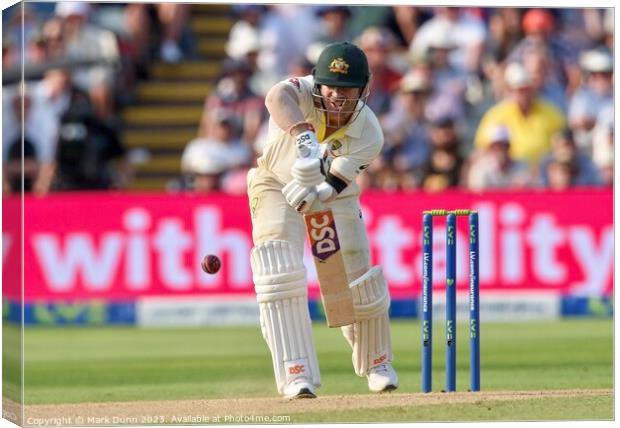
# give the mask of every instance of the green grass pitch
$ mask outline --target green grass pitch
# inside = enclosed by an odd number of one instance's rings
[[[25,359],[24,378],[26,405],[64,403],[227,398],[276,397],[270,357],[258,326],[243,328],[212,327],[161,329],[118,327],[96,328],[57,328],[27,327],[24,336]],[[576,389],[613,389],[613,323],[612,319],[588,320],[575,319],[551,322],[483,323],[481,329],[481,382],[483,391],[534,391]],[[498,403],[492,408],[464,404],[376,410],[370,419],[364,419],[353,409],[318,414],[308,413],[300,415],[294,422],[377,420],[382,421],[454,420],[607,419],[613,419],[613,397],[583,397],[550,398],[544,405],[526,401]],[[365,380],[353,374],[350,349],[338,329],[329,329],[322,323],[314,323],[314,329],[323,386],[318,390],[320,396],[343,394],[368,394]],[[420,324],[412,321],[393,321],[394,365],[400,376],[401,386],[397,392],[418,393],[420,389]],[[4,324],[3,389],[6,396],[18,401],[19,382],[18,329]],[[457,331],[457,391],[466,391],[469,383],[469,347],[466,324],[461,323]],[[434,330],[433,390],[442,390],[445,375],[444,368],[443,325],[436,321]]]

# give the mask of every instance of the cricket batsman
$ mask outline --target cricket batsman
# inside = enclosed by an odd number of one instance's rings
[[[374,392],[392,391],[398,387],[398,378],[391,364],[393,360],[388,312],[390,299],[387,285],[380,266],[371,266],[368,240],[359,202],[360,190],[355,180],[380,152],[383,144],[383,134],[376,116],[366,104],[369,93],[370,72],[365,54],[355,45],[345,42],[330,44],[323,50],[311,75],[293,78],[277,83],[267,94],[265,103],[270,115],[268,140],[257,167],[248,172],[248,191],[252,221],[254,246],[251,252],[251,264],[259,308],[262,334],[271,352],[276,384],[279,393],[286,398],[314,398],[316,388],[320,387],[320,375],[308,308],[306,270],[303,263],[305,226],[302,215],[314,209],[313,205],[324,204],[332,209],[347,277],[352,294],[355,323],[340,328],[352,349],[352,361],[356,375],[367,378],[369,389]]]

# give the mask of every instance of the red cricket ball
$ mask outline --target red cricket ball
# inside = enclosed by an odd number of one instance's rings
[[[201,266],[204,272],[210,274],[214,274],[218,272],[221,266],[221,262],[219,258],[215,255],[206,255],[201,262]]]

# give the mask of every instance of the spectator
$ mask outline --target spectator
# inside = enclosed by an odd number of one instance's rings
[[[614,51],[615,46],[614,45],[614,8],[605,8],[604,11],[603,23],[604,33],[604,37],[603,42],[609,51]]]
[[[467,184],[470,189],[478,191],[482,190],[491,189],[522,188],[528,186],[532,183],[532,175],[528,164],[522,161],[517,161],[512,158],[510,154],[510,136],[506,127],[502,126],[496,126],[490,129],[491,133],[488,139],[489,144],[483,152],[472,156],[468,169],[467,178]]]
[[[427,74],[420,69],[412,71],[401,79],[399,87],[399,96],[396,100],[392,109],[382,120],[382,125],[385,135],[385,144],[382,156],[386,163],[400,174],[409,174],[417,170],[428,161],[430,150],[429,131],[425,113],[427,99],[431,92],[431,84]],[[419,176],[414,180],[408,181],[419,186]]]
[[[52,17],[44,23],[41,31],[45,41],[47,57],[50,60],[57,60],[63,58],[65,51],[63,31],[63,19],[56,17]]]
[[[120,180],[117,175],[125,168],[123,163],[125,151],[115,131],[98,117],[90,101],[82,91],[71,91],[68,107],[61,117],[57,151],[56,156],[56,174],[52,189],[59,191],[105,189],[115,188]]]
[[[437,24],[432,27],[433,33],[426,33],[433,36],[429,41],[426,56],[433,87],[432,95],[428,102],[427,113],[431,119],[437,117],[450,116],[460,121],[465,117],[465,93],[467,85],[467,77],[463,70],[454,67],[449,60],[450,53],[457,48],[450,33],[450,26]]]
[[[4,36],[2,42],[2,66],[5,70],[11,67],[16,67],[18,60],[18,54],[15,43],[11,38]]]
[[[423,22],[427,21],[432,16],[424,7],[404,6],[392,6],[392,13],[387,23],[387,25],[395,34],[400,44],[405,47],[409,47],[411,44],[415,35]]]
[[[613,59],[609,53],[604,50],[591,50],[582,54],[580,63],[585,76],[585,84],[576,91],[570,101],[569,114],[569,126],[573,130],[578,147],[582,150],[590,152],[592,145],[592,130],[601,112],[613,105]]]
[[[202,193],[217,192],[222,190],[221,183],[222,177],[226,171],[226,150],[222,147],[218,145],[212,145],[201,139],[197,139],[190,142],[183,152],[181,164],[181,170],[184,175],[183,180],[183,189]]]
[[[34,93],[30,86],[25,86],[27,91],[23,92],[16,87],[5,87],[2,92],[3,100],[3,118],[2,122],[3,130],[2,134],[3,158],[7,161],[4,165],[4,173],[10,185],[12,191],[20,191],[22,131],[24,140],[24,159],[25,191],[32,191],[38,194],[44,194],[49,192],[54,169],[54,159],[56,148],[56,141],[58,134],[58,119],[48,104]]]
[[[316,40],[326,45],[332,43],[352,40],[352,35],[348,30],[348,22],[351,17],[351,12],[350,8],[346,6],[330,5],[326,5],[324,6],[319,6],[316,13],[320,20],[320,34]]]
[[[210,135],[213,116],[208,113],[214,110],[224,110],[234,118],[235,122],[236,138],[240,138],[249,146],[254,142],[260,128],[265,112],[263,98],[255,94],[249,87],[249,81],[252,71],[250,65],[244,60],[225,59],[223,66],[223,72],[215,90],[207,98],[202,116],[198,136],[203,137]]]
[[[503,89],[503,80],[504,62],[511,51],[512,51],[522,38],[521,23],[521,9],[500,7],[495,9],[490,16],[488,25],[489,31],[484,49],[482,60],[483,84],[486,87],[487,93],[493,101],[501,100]]]
[[[182,156],[181,167],[182,171],[185,175],[185,188],[200,192],[219,191],[223,190],[231,193],[239,193],[239,187],[245,192],[245,180],[240,184],[238,177],[246,175],[251,158],[251,151],[249,147],[241,142],[235,135],[236,117],[226,110],[215,110],[208,113],[212,116],[211,121],[213,125],[208,136],[192,140],[185,149]]]
[[[500,64],[506,59],[508,55],[516,46],[523,37],[521,26],[521,10],[517,8],[510,8],[500,7],[494,9],[489,19],[488,28],[488,34],[484,51],[484,57],[489,61],[496,65]]]
[[[486,33],[484,22],[463,8],[453,7],[437,7],[433,18],[422,24],[416,33],[410,46],[410,50],[414,56],[419,58],[424,56],[438,33],[447,30],[451,44],[456,47],[450,54],[450,65],[456,69],[469,74],[477,74],[480,68]]]
[[[593,132],[593,161],[597,166],[600,173],[602,183],[607,186],[613,186],[614,158],[614,127],[613,123],[596,125]]]
[[[569,162],[557,160],[558,159],[551,159],[545,166],[544,172],[548,179],[548,188],[563,191],[569,189],[572,185],[572,177],[571,166]]]
[[[30,39],[25,49],[27,61],[31,64],[44,64],[48,58],[46,46],[46,42],[41,33],[38,33]]]
[[[314,68],[314,65],[304,57],[300,57],[296,60],[291,62],[290,69],[288,75],[291,76],[306,76],[312,73],[312,69]]]
[[[351,17],[351,11],[349,7],[336,5],[326,5],[317,7],[316,14],[319,19],[319,32],[315,36],[313,42],[308,46],[307,57],[311,62],[316,63],[318,56],[325,46],[331,43],[348,41],[352,40],[353,36],[348,28],[348,24]]]
[[[464,159],[460,151],[461,140],[456,128],[456,123],[454,119],[448,116],[442,116],[434,119],[431,124],[430,133],[431,152],[428,161],[421,169],[422,179],[422,188],[427,191],[434,192],[445,190],[449,188],[454,188],[460,184]]]
[[[266,12],[266,7],[262,5],[252,4],[246,5],[236,5],[234,9],[239,18],[232,27],[230,31],[226,47],[226,52],[228,56],[234,59],[246,59],[247,54],[260,47],[260,35],[262,28],[261,24],[263,20],[263,16]]]
[[[3,29],[3,39],[7,39],[13,42],[16,47],[20,47],[15,52],[18,58],[17,64],[21,64],[22,52],[22,47],[27,47],[23,53],[25,54],[23,59],[25,63],[35,63],[40,62],[38,58],[32,56],[32,54],[37,55],[36,45],[39,38],[40,17],[36,13],[31,4],[25,2],[18,5],[14,5],[6,11],[9,15],[6,24]],[[5,12],[3,11],[3,25],[4,20]]]
[[[517,160],[524,160],[532,167],[537,166],[543,156],[549,152],[551,136],[565,127],[565,118],[559,110],[549,103],[540,99],[532,86],[532,78],[525,68],[520,63],[512,63],[507,66],[505,72],[505,82],[509,90],[508,96],[485,113],[478,127],[475,137],[475,147],[482,150],[489,145],[488,137],[490,133],[489,128],[498,124],[506,126],[511,137],[511,156]]]
[[[143,58],[149,55],[150,38],[154,34],[161,34],[159,42],[159,58],[165,62],[172,63],[180,62],[184,54],[181,43],[182,36],[189,17],[190,5],[179,3],[160,3],[153,6],[143,3],[130,3],[126,6],[125,25],[138,53],[138,57]],[[152,9],[153,7],[158,28],[153,29],[150,16]]]
[[[577,148],[571,131],[567,129],[555,134],[552,139],[551,149],[551,153],[544,158],[541,164],[541,171],[540,180],[542,185],[546,187],[554,187],[552,173],[560,177],[564,177],[564,169],[568,166],[569,180],[569,186],[593,186],[601,184],[601,179],[597,168],[590,157],[580,152]]]
[[[252,71],[252,75],[250,79],[249,85],[255,93],[263,96],[272,85],[276,78],[272,71],[265,68],[261,38],[266,7],[261,5],[249,4],[251,5],[238,5],[234,8],[240,19],[232,26],[226,46],[226,52],[229,57],[235,60],[247,61]]]
[[[584,8],[568,8],[554,8],[559,24],[557,31],[562,39],[578,52],[592,48],[596,44],[603,43],[605,30],[603,22],[604,16],[604,9]]]
[[[106,120],[111,118],[114,108],[113,90],[115,82],[115,67],[120,61],[116,36],[110,31],[104,30],[88,23],[89,5],[85,3],[75,2],[61,2],[56,5],[56,14],[63,19],[63,34],[65,45],[65,54],[71,59],[79,61],[90,60],[97,60],[101,62],[97,65],[84,68],[78,68],[73,75],[74,82],[81,89],[89,93],[96,112],[100,119]]]
[[[558,81],[550,78],[549,67],[550,67],[549,52],[545,47],[539,46],[531,49],[524,53],[523,65],[532,77],[532,85],[534,89],[539,95],[543,99],[552,104],[565,115],[569,107],[564,87],[560,85]]]
[[[393,49],[394,39],[392,35],[386,29],[375,27],[368,27],[359,37],[357,44],[366,54],[372,76],[370,94],[367,103],[376,114],[380,116],[388,111],[390,107],[391,101],[395,94],[397,87],[402,75],[390,67],[389,62],[390,55]]]
[[[579,84],[580,76],[579,69],[577,65],[577,48],[569,45],[563,41],[556,30],[555,19],[549,10],[542,8],[535,8],[527,11],[523,16],[522,25],[525,36],[509,55],[506,61],[510,63],[515,62],[524,62],[525,55],[530,49],[544,48],[549,51],[549,78],[565,88],[568,95],[572,94]]]
[[[312,7],[296,4],[274,4],[269,7],[269,11],[264,17],[260,39],[262,48],[259,60],[259,67],[263,72],[273,76],[272,83],[274,84],[287,76],[289,71],[289,61],[296,59],[307,53],[308,48],[317,35],[319,24]],[[307,58],[313,63],[313,59]]]

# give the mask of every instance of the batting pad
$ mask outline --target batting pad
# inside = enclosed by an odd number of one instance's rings
[[[353,350],[352,358],[354,368],[357,376],[365,376],[371,368],[392,361],[392,355],[390,331],[388,311],[390,303],[390,297],[381,267],[375,266],[348,286],[352,289],[356,322],[351,325],[340,328]]]
[[[251,263],[256,294],[259,305],[261,330],[264,338],[271,352],[274,371],[278,391],[282,394],[285,386],[296,379],[304,378],[316,386],[320,386],[320,378],[317,358],[311,330],[311,321],[308,308],[306,274],[301,256],[295,254],[293,247],[288,241],[274,240],[261,243],[251,250]]]

